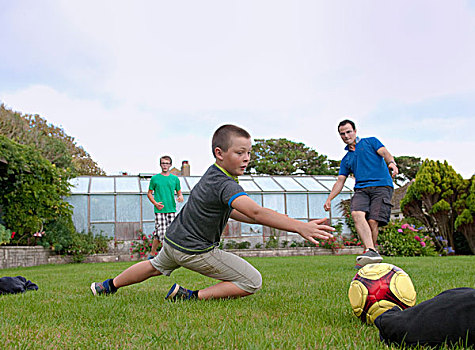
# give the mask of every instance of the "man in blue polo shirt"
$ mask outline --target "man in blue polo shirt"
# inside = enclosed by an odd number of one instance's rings
[[[357,268],[372,263],[378,263],[383,260],[375,248],[377,240],[379,226],[384,226],[389,222],[391,209],[391,200],[393,192],[393,184],[392,177],[398,174],[398,169],[393,157],[380,141],[374,137],[360,139],[356,134],[355,123],[349,120],[344,120],[337,125],[339,133],[346,146],[347,153],[342,159],[338,177],[324,205],[326,211],[331,210],[331,200],[340,193],[349,174],[353,174],[356,181],[350,211],[358,234],[365,248],[364,253],[356,258]]]

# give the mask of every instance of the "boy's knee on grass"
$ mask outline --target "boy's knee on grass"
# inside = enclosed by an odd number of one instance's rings
[[[260,290],[262,286],[262,275],[258,271],[251,276],[250,277],[248,282],[244,283],[237,284],[239,288],[240,288],[249,293],[253,294]]]

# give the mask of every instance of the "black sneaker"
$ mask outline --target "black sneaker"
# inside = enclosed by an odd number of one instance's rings
[[[101,295],[107,295],[115,293],[116,290],[112,291],[111,290],[108,281],[110,280],[107,280],[103,282],[97,282],[99,283],[93,282],[90,287],[90,288],[94,296]]]
[[[167,300],[175,301],[180,300],[186,300],[191,299],[192,295],[193,292],[175,283],[171,288],[167,294],[168,295],[164,298]]]
[[[356,260],[357,265],[355,266],[359,266],[362,267],[368,264],[377,263],[378,263],[382,262],[383,258],[379,255],[380,254],[371,248],[366,250],[363,254],[357,257]]]

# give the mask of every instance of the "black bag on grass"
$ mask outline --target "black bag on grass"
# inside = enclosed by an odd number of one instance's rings
[[[402,310],[397,307],[392,308],[381,315],[374,322],[380,332],[380,338],[388,344],[393,343],[397,344],[414,345],[418,344],[423,345],[436,346],[445,343],[469,346],[475,344],[475,289],[469,288],[458,288],[444,291],[435,297],[410,308]]]
[[[4,277],[0,278],[0,295],[5,294],[13,294],[20,293],[24,292],[28,290],[38,290],[38,286],[32,282],[21,276],[17,276],[15,277]]]

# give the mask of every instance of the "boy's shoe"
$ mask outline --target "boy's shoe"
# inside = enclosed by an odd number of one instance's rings
[[[103,282],[97,282],[99,283],[93,282],[90,287],[90,288],[94,296],[101,295],[107,295],[112,294],[116,292],[116,290],[113,291],[112,292],[108,283],[109,280],[107,280]]]
[[[357,257],[356,260],[357,266],[356,264],[355,268],[358,268],[358,266],[362,267],[368,264],[377,263],[378,263],[382,262],[383,258],[379,255],[380,254],[371,248],[366,250],[363,254]]]
[[[186,300],[191,299],[192,295],[193,292],[175,283],[171,288],[167,294],[168,295],[164,298],[167,300],[175,301],[180,300]]]

